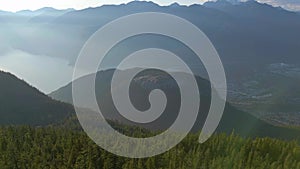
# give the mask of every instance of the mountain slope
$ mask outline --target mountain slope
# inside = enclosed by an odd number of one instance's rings
[[[42,33],[33,39],[28,46],[28,41],[24,44],[19,44],[15,47],[34,53],[58,57],[67,57],[72,61],[76,60],[79,52],[85,42],[94,32],[105,24],[113,20],[126,15],[142,12],[160,12],[173,14],[188,20],[204,31],[211,40],[217,49],[225,63],[251,63],[255,64],[258,58],[263,63],[278,63],[283,62],[292,63],[298,61],[299,45],[300,16],[293,12],[288,11],[265,4],[259,3],[255,1],[243,2],[234,5],[225,1],[210,2],[203,5],[179,6],[181,5],[160,6],[151,2],[143,2],[135,1],[127,4],[117,5],[106,5],[100,7],[68,12],[52,21],[36,32],[50,31],[53,35],[63,35],[65,36],[50,41],[44,38]],[[44,46],[51,46],[51,49],[30,48],[30,46],[40,46],[41,43]],[[51,50],[54,48],[58,50]]]
[[[0,71],[0,125],[33,125],[33,126],[54,124],[58,122],[62,121],[75,111],[71,105],[59,102],[52,99],[47,96],[36,89],[32,87],[25,82],[19,79],[12,74]]]
[[[57,10],[58,9],[50,8],[41,8],[41,9],[34,11],[31,12],[32,18],[30,18],[29,22],[34,23],[48,23],[54,20],[58,17],[64,14],[75,10],[73,9]]]
[[[105,70],[107,71],[102,71],[97,74],[96,83],[96,95],[98,103],[104,116],[108,119],[117,120],[125,124],[134,125],[146,128],[163,130],[168,128],[176,118],[180,104],[180,95],[178,86],[176,86],[176,82],[169,76],[162,72],[152,70],[148,71],[142,72],[136,76],[131,84],[130,91],[130,98],[133,105],[140,110],[145,110],[149,109],[148,94],[154,89],[160,89],[164,91],[168,100],[168,103],[164,112],[163,115],[153,122],[146,124],[138,124],[129,121],[119,114],[113,103],[110,91],[110,84],[112,76],[115,70]],[[223,117],[217,130],[217,132],[223,132],[230,133],[234,130],[238,135],[253,137],[266,137],[266,136],[285,139],[297,139],[300,135],[300,131],[292,129],[277,127],[260,120],[245,112],[238,110],[227,103],[226,106]],[[210,87],[209,82],[199,77],[196,77],[199,87],[201,100],[199,114],[193,129],[193,131],[199,131],[202,127],[206,119],[210,104]],[[50,94],[49,96],[62,101],[72,103],[72,86],[70,84]],[[87,78],[91,76],[86,76],[76,80],[76,83],[84,85]],[[184,73],[177,73],[183,77],[188,75]],[[89,103],[83,103],[81,106],[87,105]]]

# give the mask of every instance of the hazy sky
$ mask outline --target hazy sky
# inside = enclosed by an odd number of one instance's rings
[[[12,11],[17,11],[27,9],[35,10],[44,7],[52,7],[60,9],[72,8],[79,9],[90,7],[100,6],[104,4],[116,4],[127,3],[133,0],[0,0],[0,8],[1,10]],[[274,5],[277,6],[279,5],[286,8],[296,10],[300,10],[300,0],[259,0],[257,1],[269,3]],[[190,4],[200,3],[200,4],[208,0],[153,0],[153,2],[163,5],[167,5],[176,2],[187,5]]]

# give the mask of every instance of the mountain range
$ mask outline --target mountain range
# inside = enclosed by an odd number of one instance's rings
[[[80,129],[73,106],[71,105],[72,101],[71,84],[68,85],[50,94],[50,97],[42,93],[37,89],[31,86],[24,81],[9,73],[4,72],[0,72],[0,125],[20,125],[43,126],[55,125],[56,126],[64,126],[70,128]],[[111,95],[110,90],[111,79],[113,74],[116,70],[112,69],[110,70],[102,71],[97,74],[96,83],[96,97],[105,118],[111,122],[117,122],[123,125],[132,125],[153,130],[163,130],[169,127],[176,118],[180,104],[180,94],[175,81],[166,73],[156,70],[149,70],[139,73],[134,79],[130,87],[130,97],[133,104],[136,108],[142,111],[149,108],[148,96],[150,91],[154,89],[160,89],[164,91],[168,99],[167,106],[162,116],[153,122],[146,124],[133,123],[121,116],[114,106]],[[300,134],[300,130],[296,129],[275,126],[267,123],[245,112],[238,110],[227,102],[222,119],[217,129],[217,132],[235,133],[246,137],[271,137],[285,139],[297,139]],[[199,113],[192,131],[199,131],[202,127],[207,115],[208,110],[210,106],[210,95],[211,89],[208,81],[199,77],[195,77],[199,87],[201,100]],[[87,113],[87,119],[98,113],[94,114],[94,111],[83,108],[81,110]],[[75,80],[80,83],[85,84],[85,79],[90,77],[86,76]],[[190,75],[178,72],[183,78]],[[83,105],[76,106],[84,106],[85,102]]]
[[[128,125],[133,125],[153,130],[163,130],[168,128],[173,123],[177,116],[180,105],[180,92],[175,80],[170,76],[164,72],[157,70],[147,70],[137,74],[131,83],[129,93],[131,102],[138,110],[143,111],[149,109],[148,97],[150,92],[155,89],[161,89],[166,94],[167,100],[167,105],[162,115],[155,121],[146,124],[134,123],[124,118],[117,110],[112,99],[111,92],[111,80],[114,73],[121,70],[110,69],[110,70],[101,71],[97,73],[95,85],[96,87],[96,97],[101,110],[105,118],[119,122]],[[273,137],[285,139],[293,139],[298,138],[300,131],[296,129],[291,129],[283,127],[278,127],[267,123],[245,112],[239,110],[227,103],[225,109],[222,119],[217,129],[217,132],[225,132],[230,134],[233,131],[238,134],[247,137]],[[211,91],[210,84],[207,80],[196,76],[196,80],[199,88],[201,102],[199,112],[193,131],[199,131],[202,127],[206,119],[210,104]],[[49,96],[55,99],[72,104],[72,83],[67,85],[50,94]],[[87,79],[91,78],[91,74],[78,79],[72,82],[81,85],[86,85]],[[88,99],[82,99],[87,101],[75,106],[83,107],[89,105]],[[178,72],[177,75],[183,78],[192,75]],[[120,72],[123,73],[131,70],[124,70]],[[121,81],[119,87],[122,88],[122,83]]]
[[[77,57],[80,50],[87,39],[98,29],[105,24],[119,17],[140,12],[161,12],[173,14],[179,16],[188,20],[204,31],[213,43],[219,52],[224,63],[240,63],[255,62],[258,58],[261,63],[280,63],[282,62],[293,63],[298,60],[299,32],[300,24],[299,20],[300,16],[293,12],[287,11],[280,8],[276,8],[266,4],[262,4],[255,1],[242,2],[234,5],[224,0],[219,0],[216,2],[208,2],[203,5],[179,6],[181,5],[160,6],[152,2],[134,1],[127,4],[117,5],[106,5],[95,8],[89,8],[82,10],[65,10],[61,11],[47,8],[41,9],[43,15],[48,15],[54,13],[59,13],[50,20],[37,19],[35,15],[41,10],[30,12],[35,14],[30,19],[26,18],[23,27],[30,27],[34,29],[34,34],[20,34],[19,31],[22,31],[22,27],[14,29],[16,36],[11,37],[19,40],[10,44],[12,48],[19,49],[32,53],[49,56],[66,58],[73,62]],[[0,15],[0,18],[11,24],[20,22]],[[22,17],[22,11],[15,14],[9,13],[13,17]],[[3,30],[2,35],[10,30]],[[35,21],[33,24],[30,20]]]
[[[222,0],[214,2],[208,2],[202,5],[183,6],[178,4],[173,4],[169,6],[160,6],[152,2],[146,2],[134,1],[127,4],[117,5],[106,5],[99,7],[80,10],[58,10],[47,8],[35,11],[21,11],[17,13],[0,12],[0,55],[7,53],[12,50],[20,50],[43,57],[56,57],[67,60],[69,65],[73,65],[82,47],[88,38],[97,30],[107,23],[122,16],[140,12],[162,12],[176,15],[188,20],[201,29],[211,40],[218,52],[223,63],[227,77],[229,100],[235,106],[260,118],[279,125],[300,125],[295,119],[300,119],[300,112],[299,79],[300,62],[299,58],[300,50],[300,17],[299,13],[288,11],[281,8],[253,1],[235,3]],[[197,70],[200,76],[206,78],[206,74],[201,65],[185,58],[192,55],[182,44],[161,37],[145,35],[128,39],[126,44],[121,44],[108,57],[111,61],[106,67],[114,67],[118,58],[147,47],[160,48],[166,49],[178,54]],[[282,121],[281,115],[285,115],[289,118]]]

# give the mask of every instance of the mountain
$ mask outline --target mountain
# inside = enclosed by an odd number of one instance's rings
[[[25,82],[19,79],[15,76],[9,73],[3,72],[1,70],[0,75],[0,125],[22,125],[43,126],[51,124],[57,124],[62,122],[72,114],[74,113],[73,107],[71,105],[56,101],[47,96]]]
[[[219,0],[215,1],[208,1],[203,4],[205,6],[211,8],[220,9],[218,10],[222,9],[227,8],[233,5],[233,3],[228,0]]]
[[[88,8],[83,10],[67,12],[53,21],[49,22],[47,26],[37,31],[40,36],[36,37],[29,42],[15,46],[29,52],[58,57],[68,58],[71,62],[75,61],[81,48],[85,42],[94,32],[105,24],[119,17],[140,12],[161,12],[173,14],[188,20],[204,31],[211,40],[226,63],[250,63],[254,64],[258,58],[261,63],[275,63],[286,62],[291,63],[298,61],[299,45],[300,16],[295,13],[271,6],[253,1],[242,2],[234,5],[224,0],[214,2],[208,2],[203,5],[179,6],[181,5],[160,6],[152,2],[148,2],[134,1],[127,4],[117,5],[106,5],[94,8]],[[61,39],[45,40],[43,32],[50,31],[54,35],[64,35]],[[29,46],[51,46],[51,48],[33,48]],[[71,50],[62,50],[67,48]],[[52,51],[52,47],[56,49]]]
[[[27,22],[38,23],[48,23],[54,20],[58,17],[64,14],[75,10],[73,9],[57,10],[58,9],[50,8],[41,8],[41,9],[34,11],[32,11],[33,17]]]
[[[3,11],[1,11],[0,14],[1,25],[12,24],[12,23],[15,24],[23,24],[29,17],[25,15],[19,15],[15,13]],[[2,32],[3,35],[6,32]]]
[[[18,49],[31,53],[39,55],[43,55],[68,59],[72,65],[74,63],[82,47],[88,38],[97,30],[105,24],[119,17],[140,12],[161,12],[173,14],[188,20],[204,31],[213,43],[220,55],[225,67],[240,67],[240,63],[246,65],[241,67],[248,70],[265,64],[280,63],[284,62],[289,63],[295,63],[299,62],[298,53],[299,55],[300,21],[300,16],[293,12],[287,11],[281,8],[274,7],[254,1],[250,1],[233,4],[223,0],[215,2],[208,2],[203,5],[180,6],[180,5],[160,6],[152,2],[134,1],[127,4],[117,5],[107,5],[75,11],[68,11],[57,17],[50,19],[30,19],[33,23],[26,29],[33,29],[36,34],[28,33],[25,37],[23,31],[17,32],[19,41],[12,41],[12,47]],[[34,20],[48,24],[42,25],[36,24]],[[131,49],[134,45],[129,44],[128,48]],[[161,43],[158,47],[164,47]],[[259,66],[256,60],[260,60]],[[22,29],[20,26],[15,30]],[[134,44],[140,44],[139,41]],[[7,33],[3,30],[3,34]],[[50,34],[53,36],[45,36]]]
[[[31,10],[24,10],[16,12],[17,15],[21,15],[34,16],[38,16],[44,14],[44,15],[48,15],[51,16],[49,15],[56,16],[57,14],[61,14],[75,10],[73,9],[68,9],[60,10],[50,7],[43,7],[45,8],[41,8],[33,11]]]
[[[234,4],[224,0],[220,0],[215,2],[208,2],[203,5],[181,6],[178,4],[162,7],[150,2],[133,2],[123,5],[111,5],[71,12],[64,15],[58,18],[52,24],[65,25],[55,30],[65,35],[64,43],[69,37],[73,46],[78,46],[69,50],[62,50],[61,57],[68,56],[72,65],[75,61],[71,58],[76,58],[84,42],[77,38],[76,34],[80,34],[83,39],[87,39],[90,35],[100,27],[112,20],[122,16],[134,13],[146,11],[163,12],[177,15],[190,21],[203,30],[210,39],[216,48],[224,65],[229,87],[229,101],[240,108],[262,119],[268,119],[268,121],[273,123],[276,118],[276,125],[291,125],[300,126],[300,123],[295,120],[300,118],[299,96],[298,92],[300,89],[297,78],[273,72],[268,68],[281,63],[292,65],[296,69],[300,68],[299,53],[300,17],[294,12],[287,11],[281,8],[275,7],[255,1],[242,2]],[[146,35],[139,38],[136,37],[126,40],[126,45],[121,45],[114,50],[118,51],[107,56],[113,63],[119,56],[126,56],[132,52],[149,47],[166,49],[180,55],[184,59],[192,55],[181,45],[171,40],[166,40],[162,38]],[[189,65],[197,67],[199,75],[203,76],[203,72],[201,68],[201,64],[195,64],[192,60],[186,59]],[[65,44],[53,44],[49,42],[48,46],[57,45],[57,49]],[[289,117],[287,119],[281,118],[282,113]],[[269,96],[262,101],[261,96]],[[57,51],[50,50],[49,54]],[[252,82],[259,83],[254,86]],[[110,65],[107,67],[114,67],[114,65]],[[285,94],[281,93],[284,89]]]
[[[15,28],[18,41],[11,41],[12,48],[23,50],[30,53],[68,59],[72,64],[75,61],[83,45],[90,36],[97,30],[105,24],[119,17],[135,13],[144,12],[162,12],[176,15],[183,18],[187,19],[201,29],[210,39],[218,51],[224,63],[232,65],[236,67],[240,64],[252,64],[248,67],[259,66],[255,63],[259,59],[261,64],[282,63],[280,62],[294,63],[299,62],[298,53],[300,52],[298,47],[299,45],[300,16],[293,12],[254,1],[250,1],[233,4],[224,0],[220,0],[215,2],[208,2],[203,5],[182,6],[178,4],[173,4],[169,6],[160,6],[152,2],[136,1],[120,5],[106,5],[99,7],[80,10],[65,10],[61,11],[50,8],[46,8],[35,11],[22,11],[12,15],[15,17],[25,13],[34,14],[34,18],[29,18],[31,24],[24,30],[32,29],[36,34],[29,33],[25,35],[23,28],[19,25]],[[51,18],[52,13],[60,13]],[[12,19],[4,19],[9,22]],[[36,23],[48,23],[42,25]],[[6,35],[5,30],[1,34]],[[53,36],[45,36],[50,34]]]
[[[239,4],[240,2],[240,0],[226,0],[232,4]]]
[[[219,11],[206,8],[200,5],[194,5],[190,7],[183,6],[175,7],[175,8],[171,6],[163,7],[151,2],[141,2],[135,1],[127,4],[119,5],[105,5],[100,7],[81,10],[77,11],[69,12],[59,17],[52,22],[49,23],[47,27],[42,27],[44,28],[36,31],[42,36],[38,36],[33,40],[24,44],[18,44],[16,47],[28,52],[40,54],[41,53],[52,56],[70,59],[71,64],[73,64],[77,57],[80,50],[85,42],[94,32],[105,24],[113,20],[126,15],[142,12],[160,12],[169,13],[181,16],[197,24],[201,24],[206,30],[211,30],[211,27],[218,27],[218,25],[223,25],[227,22],[229,22],[230,17]],[[53,40],[45,39],[42,32],[48,32],[46,31],[52,32],[54,36]],[[33,48],[30,46],[51,46],[58,50],[52,50],[52,48],[47,48],[43,47]],[[130,49],[134,47],[133,44],[128,47]],[[56,35],[65,35],[63,36],[55,36]],[[139,42],[135,42],[135,44],[139,44]]]
[[[174,79],[169,76],[165,73],[157,70],[149,70],[139,73],[133,80],[130,87],[130,99],[133,105],[140,111],[149,109],[148,94],[154,89],[160,89],[164,91],[168,100],[166,108],[162,116],[153,122],[146,124],[138,124],[129,121],[119,114],[112,100],[110,84],[111,84],[111,79],[114,72],[120,70],[109,69],[111,70],[102,71],[98,72],[96,78],[96,97],[105,118],[116,120],[124,124],[133,125],[150,129],[156,129],[163,130],[168,128],[176,118],[180,104],[180,96],[179,89]],[[298,138],[300,131],[281,127],[276,127],[256,118],[248,113],[238,110],[227,103],[225,109],[222,119],[218,127],[217,132],[224,132],[229,133],[234,132],[240,135],[250,137],[255,137],[259,136],[264,137],[268,136],[285,139],[294,139]],[[202,127],[207,116],[210,105],[210,93],[211,89],[208,81],[199,77],[196,77],[200,92],[200,101],[201,99],[199,114],[192,131],[199,131]],[[72,103],[72,83],[65,86],[50,94],[49,96],[55,99],[70,103]],[[82,85],[86,85],[86,80],[92,76],[88,75],[75,80],[75,83]],[[178,72],[177,75],[183,78],[190,75]],[[88,99],[84,99],[88,102],[76,106],[83,107],[89,104]],[[119,71],[123,73],[130,70]],[[122,86],[122,82],[120,82],[120,86]]]
[[[294,15],[295,13],[296,12],[287,11],[280,7],[273,7],[273,6],[266,3],[261,3],[254,0],[244,1],[246,2],[241,2],[237,4],[236,5],[231,3],[226,0],[219,0],[217,1],[208,1],[203,4],[204,6],[222,11],[227,13],[231,15],[235,15],[237,17],[245,18],[260,19],[264,20],[265,19],[271,19],[271,21],[274,22],[272,19],[275,19],[275,17],[280,17],[280,21],[284,17],[288,17],[292,19],[294,17],[298,17]]]
[[[290,117],[290,113],[299,116],[300,109],[298,108],[300,103],[298,92],[300,88],[297,82],[297,78],[269,70],[270,66],[282,63],[293,66],[291,70],[279,67],[280,71],[291,71],[300,68],[300,61],[299,57],[300,51],[300,14],[251,0],[246,2],[233,3],[223,0],[214,2],[208,2],[202,5],[183,6],[175,3],[169,6],[160,6],[152,2],[136,1],[119,5],[105,5],[100,7],[69,11],[58,16],[47,19],[31,17],[18,20],[19,14],[9,14],[9,16],[0,16],[0,43],[0,54],[4,54],[11,49],[16,49],[43,57],[58,57],[66,60],[73,66],[82,47],[90,36],[97,30],[107,23],[113,20],[123,16],[140,12],[162,12],[176,15],[186,19],[201,29],[209,38],[217,50],[223,63],[227,77],[229,89],[229,101],[236,105],[244,105],[250,102],[252,107],[246,110],[261,118],[268,114],[285,114]],[[196,71],[201,77],[205,77],[205,71],[202,65],[189,60],[192,55],[185,46],[171,39],[155,36],[146,35],[127,39],[121,47],[116,47],[117,50],[108,56],[108,60],[112,60],[106,67],[115,67],[116,61],[121,56],[125,56],[135,51],[149,47],[165,49],[181,55],[183,60],[187,60],[188,64],[199,70]],[[284,86],[285,93],[280,93],[280,86]],[[280,81],[280,84],[272,86],[269,80],[274,84]],[[285,107],[294,107],[290,112]],[[257,106],[253,102],[264,104]],[[292,96],[284,100],[286,95]],[[265,97],[262,103],[260,97]],[[280,107],[277,99],[280,98]],[[270,109],[274,106],[279,109]],[[261,110],[260,107],[269,107]],[[270,107],[269,102],[274,102]],[[287,122],[282,121],[278,124]]]

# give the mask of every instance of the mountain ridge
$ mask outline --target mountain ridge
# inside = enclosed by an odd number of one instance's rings
[[[19,79],[11,73],[0,71],[0,125],[21,125],[44,126],[48,125],[57,124],[63,121],[75,112],[72,106],[52,99],[24,81]]]
[[[123,124],[137,126],[153,130],[164,130],[176,119],[180,97],[176,85],[170,85],[173,83],[177,83],[168,76],[161,72],[146,71],[138,74],[131,83],[129,94],[132,104],[139,110],[147,110],[149,107],[148,96],[150,92],[155,89],[160,89],[164,91],[168,100],[167,106],[162,116],[158,119],[148,124],[136,124],[129,121],[119,114],[115,107],[111,97],[110,81],[114,72],[119,70],[110,69],[98,72],[96,76],[96,91],[95,91],[98,104],[101,108],[101,111],[105,118],[117,121]],[[223,132],[230,133],[234,131],[238,134],[247,137],[272,137],[286,139],[294,139],[299,137],[300,130],[274,126],[262,121],[247,113],[236,109],[227,103],[225,109],[222,119],[216,132]],[[200,97],[201,103],[198,117],[192,131],[196,132],[201,129],[206,118],[208,110],[210,106],[210,86],[208,81],[198,77],[196,77],[200,92]],[[71,83],[48,95],[51,97],[65,102],[72,103],[72,90]],[[88,75],[75,80],[77,84],[84,85],[86,80],[92,75]],[[87,103],[82,103],[82,105],[75,105],[80,107],[89,104]],[[189,76],[188,74],[181,74],[182,77]],[[120,82],[121,87],[122,82]]]

